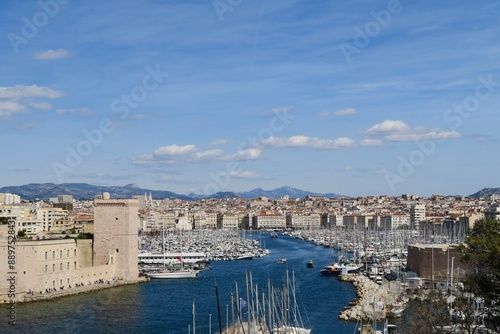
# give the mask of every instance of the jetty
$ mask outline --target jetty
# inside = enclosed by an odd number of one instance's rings
[[[387,282],[380,285],[362,274],[344,274],[339,276],[340,280],[352,283],[356,290],[357,298],[351,302],[349,306],[339,313],[339,319],[346,321],[350,321],[371,320],[375,319],[381,321],[385,319],[389,316],[396,316],[395,312],[400,312],[402,306],[400,290],[396,289]]]

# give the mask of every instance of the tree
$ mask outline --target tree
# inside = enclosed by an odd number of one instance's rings
[[[21,230],[19,230],[18,233],[18,237],[22,237],[21,238],[26,236],[26,235],[25,231]]]
[[[405,310],[402,323],[397,326],[402,328],[401,329],[403,333],[412,334],[446,334],[451,333],[450,329],[447,327],[450,323],[451,319],[447,305],[446,296],[436,290],[421,290],[409,301]]]
[[[0,217],[0,224],[8,224],[9,219],[6,217]]]
[[[483,298],[485,307],[489,314],[489,318],[493,321],[495,328],[500,328],[500,225],[500,221],[491,219],[478,221],[474,226],[469,235],[465,240],[464,244],[459,246],[464,253],[462,261],[473,265],[475,269],[473,274],[469,276],[466,282],[467,287],[474,295]]]

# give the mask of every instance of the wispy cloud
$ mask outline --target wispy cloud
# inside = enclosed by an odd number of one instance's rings
[[[231,142],[225,139],[219,139],[217,140],[212,142],[207,145],[212,146],[219,146],[226,145],[230,143]]]
[[[55,111],[59,114],[65,114],[84,115],[92,115],[93,113],[93,111],[91,109],[87,108],[81,108],[79,109],[58,109]]]
[[[344,109],[335,111],[334,114],[334,115],[339,116],[351,115],[356,113],[356,109],[352,108],[347,108],[349,109]]]
[[[23,105],[17,102],[13,101],[1,101],[0,99],[0,120],[7,120],[11,119],[14,114],[26,112],[28,109]]]
[[[386,120],[381,123],[375,124],[366,131],[367,136],[372,136],[379,137],[386,141],[397,142],[431,140],[460,138],[460,133],[456,131],[448,131],[434,128],[418,127],[412,128],[402,120]]]
[[[41,110],[49,110],[53,108],[52,104],[51,104],[47,102],[42,102],[30,101],[32,102],[27,102],[27,105],[33,108]]]
[[[262,176],[253,172],[247,171],[230,171],[229,174],[229,176],[239,179],[244,179],[251,180],[262,179]]]
[[[12,128],[15,130],[21,130],[19,131],[29,130],[39,126],[39,123],[34,121],[27,121],[25,122],[21,122],[13,125]]]
[[[274,115],[280,113],[286,113],[293,109],[293,106],[291,105],[286,105],[288,106],[276,107],[270,109],[256,113],[261,116],[265,116]]]
[[[114,181],[118,181],[129,180],[133,179],[138,175],[136,174],[120,175],[104,173],[100,172],[90,172],[92,173],[84,174],[73,174],[69,177],[74,178],[97,179],[103,180]]]
[[[315,137],[310,137],[302,135],[297,135],[286,138],[274,137],[267,138],[263,143],[265,146],[275,148],[300,147],[306,147],[320,149],[342,149],[351,148],[357,146],[356,141],[347,137],[343,137],[335,139],[323,139]]]
[[[39,60],[51,60],[55,59],[66,58],[70,56],[71,54],[67,51],[63,49],[59,49],[55,50],[48,50],[40,52],[35,53],[33,57],[34,59]]]
[[[61,97],[65,95],[64,93],[50,88],[41,86],[33,85],[30,86],[20,85],[9,87],[0,87],[0,98],[15,99],[27,97],[40,97],[52,99]]]
[[[332,116],[342,116],[351,115],[356,113],[356,109],[352,108],[346,108],[348,109],[343,109],[332,112],[330,111],[323,111],[319,113],[319,116],[324,118]]]
[[[64,96],[64,93],[47,87],[34,85],[29,86],[21,85],[14,86],[6,86],[0,87],[0,120],[12,120],[17,113],[29,113],[29,109],[28,106],[36,109],[47,110],[52,108],[52,104],[42,101],[34,101],[33,98],[44,99],[42,98],[55,99]]]
[[[439,28],[439,25],[432,25],[430,26],[423,26],[411,29],[408,34],[410,35],[414,35],[419,33],[431,31],[436,29]]]
[[[163,146],[154,150],[153,153],[137,155],[130,158],[131,162],[136,165],[170,165],[185,162],[194,163],[204,161],[239,161],[254,160],[258,158],[262,153],[260,148],[250,148],[242,149],[232,154],[226,154],[222,149],[205,150],[201,150],[192,144],[182,146],[173,144],[174,145]]]

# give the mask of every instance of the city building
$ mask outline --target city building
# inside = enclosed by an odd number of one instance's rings
[[[418,230],[419,228],[419,224],[420,222],[425,220],[426,218],[426,209],[424,204],[415,204],[410,206],[410,228]]]
[[[309,214],[296,213],[286,214],[286,227],[294,229],[316,229],[320,228],[321,224],[321,215],[313,213]]]
[[[252,217],[252,229],[286,229],[286,216],[279,214],[258,214],[253,216]]]

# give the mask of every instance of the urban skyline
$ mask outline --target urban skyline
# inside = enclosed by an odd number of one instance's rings
[[[492,153],[499,149],[496,127],[500,117],[495,108],[499,101],[498,18],[500,4],[484,1],[458,5],[454,2],[383,1],[335,3],[216,1],[175,4],[143,1],[117,5],[95,2],[80,3],[58,0],[1,4],[0,25],[3,35],[0,92],[0,125],[3,141],[2,152],[8,160],[0,168],[6,186],[43,182],[111,185],[135,183],[143,188],[167,190],[179,193],[211,194],[220,191],[246,191],[259,187],[270,190],[284,185],[319,193],[333,192],[350,196],[414,194],[427,197],[434,193],[468,195],[487,187],[496,187],[494,175],[500,158]]]

